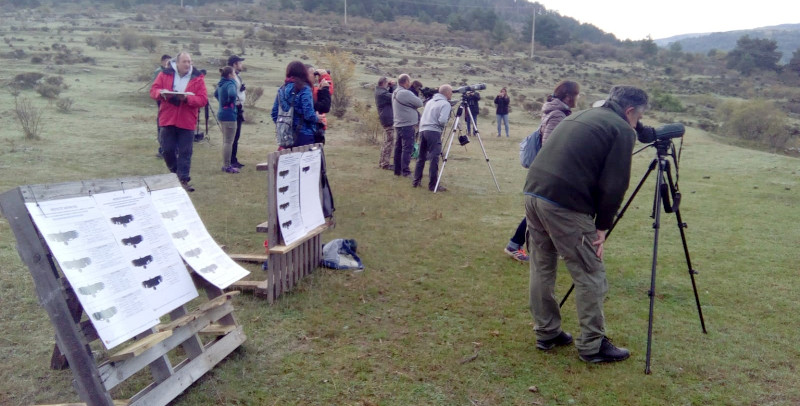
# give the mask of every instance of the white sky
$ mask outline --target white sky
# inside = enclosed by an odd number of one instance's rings
[[[796,0],[724,1],[696,0],[627,1],[615,0],[535,0],[550,10],[556,11],[563,16],[569,16],[583,23],[590,23],[604,31],[612,33],[619,39],[641,40],[650,35],[654,40],[684,34],[729,31],[792,23],[800,23],[800,3]]]

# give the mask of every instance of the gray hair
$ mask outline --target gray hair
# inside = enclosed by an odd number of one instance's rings
[[[632,86],[619,85],[621,86],[614,86],[611,90],[609,94],[608,100],[616,103],[624,110],[630,107],[634,107],[638,110],[644,111],[649,107],[648,102],[648,95],[643,89]]]
[[[175,59],[175,62],[178,63],[181,59],[182,56],[189,56],[190,58],[190,54],[188,52],[182,51],[178,53]]]
[[[398,76],[398,79],[397,83],[402,86],[403,85],[410,82],[411,80],[409,75],[407,74],[402,74]]]
[[[380,77],[377,84],[378,86],[382,86],[386,85],[387,81],[388,81],[387,77],[383,76],[384,77]]]

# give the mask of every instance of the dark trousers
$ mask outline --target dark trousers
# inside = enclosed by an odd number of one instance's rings
[[[510,238],[509,246],[518,249],[524,246],[526,238],[527,223],[526,218],[523,218],[511,239]]]
[[[470,116],[466,114],[466,110],[464,116],[464,118],[465,122],[466,120],[467,135],[473,135],[475,131],[476,133],[477,131],[477,127],[478,115],[479,111],[470,109],[472,115],[475,122],[475,127],[473,130],[472,126],[472,122],[469,117]]]
[[[194,130],[183,129],[173,126],[165,126],[160,128],[163,153],[163,157],[167,167],[171,172],[176,174],[180,181],[189,181],[190,177],[191,159],[193,150],[194,134]]]
[[[235,164],[239,163],[237,156],[238,147],[238,143],[240,136],[242,124],[244,121],[243,110],[242,106],[238,106],[238,111],[236,125],[236,130],[232,146],[231,155],[231,164]]]
[[[441,132],[433,131],[420,131],[420,147],[414,174],[413,185],[418,186],[421,182],[426,161],[430,159],[431,163],[429,169],[429,181],[428,186],[429,190],[433,191],[435,187],[438,174],[439,157],[442,149],[441,138]]]
[[[394,154],[394,174],[398,176],[411,176],[410,166],[411,156],[413,148],[414,138],[414,126],[406,126],[404,127],[396,127],[396,140]]]

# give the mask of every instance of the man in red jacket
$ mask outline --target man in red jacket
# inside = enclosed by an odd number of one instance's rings
[[[195,190],[189,183],[192,151],[195,131],[199,109],[205,106],[208,102],[203,73],[192,66],[192,60],[190,54],[182,51],[171,64],[158,75],[151,87],[150,94],[152,99],[162,101],[159,106],[159,123],[161,134],[163,156],[167,167],[172,173],[176,173],[184,189],[190,192]]]

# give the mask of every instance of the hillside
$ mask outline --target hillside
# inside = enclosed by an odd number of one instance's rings
[[[778,51],[782,52],[781,63],[786,64],[796,50],[800,49],[800,24],[784,24],[776,26],[764,27],[756,29],[709,33],[686,34],[654,40],[659,47],[668,47],[671,43],[679,42],[683,52],[698,53],[704,54],[713,49],[727,52],[735,48],[737,40],[746,34],[753,38],[760,38],[774,40],[778,43]]]

